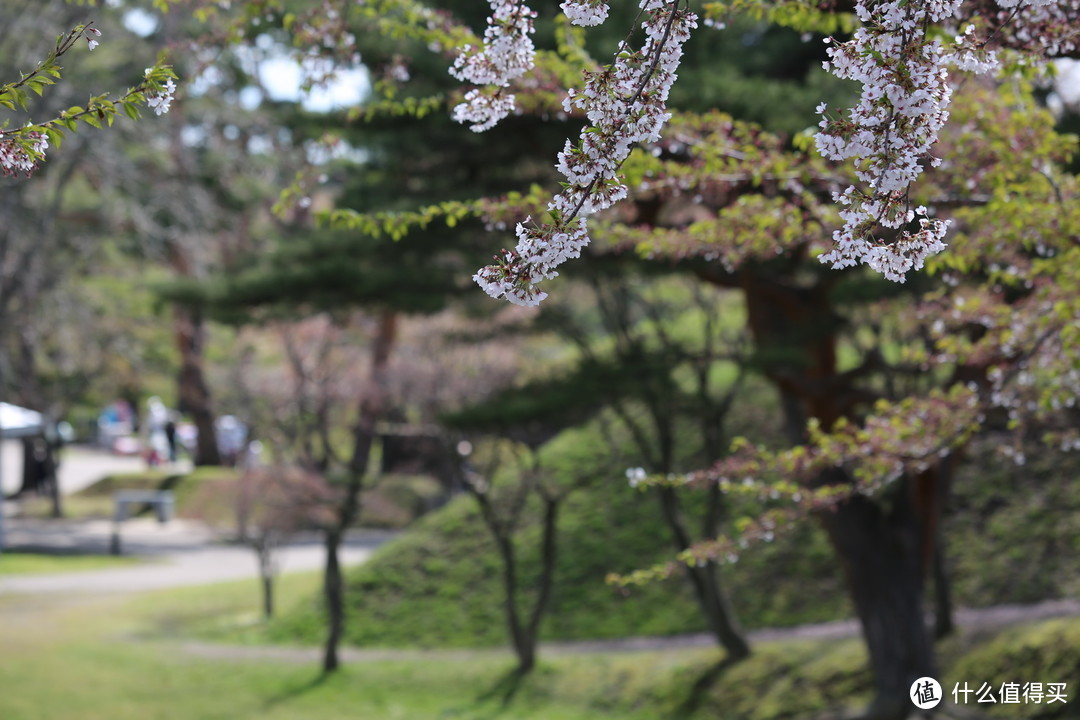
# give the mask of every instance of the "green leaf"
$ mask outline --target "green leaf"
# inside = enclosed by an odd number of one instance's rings
[[[44,131],[48,139],[51,146],[58,149],[60,147],[65,136],[63,132],[58,128],[51,126],[47,126]]]

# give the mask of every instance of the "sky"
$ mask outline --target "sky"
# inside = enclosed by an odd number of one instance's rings
[[[365,68],[338,70],[330,81],[304,92],[303,87],[306,81],[321,74],[327,67],[309,58],[302,66],[294,58],[290,48],[274,42],[267,34],[259,38],[255,48],[238,48],[242,61],[250,65],[249,69],[254,70],[272,101],[299,101],[306,110],[313,112],[323,112],[356,106],[370,93],[371,84]],[[151,34],[157,27],[158,21],[155,16],[141,9],[130,9],[124,14],[123,21],[126,28],[141,37]],[[241,103],[250,109],[261,103],[261,92],[252,86],[241,93]],[[212,72],[206,77],[195,79],[191,84],[191,91],[197,93],[201,83],[213,82]]]

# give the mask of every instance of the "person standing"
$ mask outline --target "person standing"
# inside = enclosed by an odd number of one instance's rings
[[[177,428],[174,413],[169,412],[164,428],[164,432],[167,443],[168,453],[168,459],[171,464],[177,462]]]
[[[169,421],[169,414],[166,407],[159,397],[153,396],[147,401],[147,417],[145,425],[146,431],[146,457],[148,465],[152,468],[156,467],[170,457],[166,428]]]

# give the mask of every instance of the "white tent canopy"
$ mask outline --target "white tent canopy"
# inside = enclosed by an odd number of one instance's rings
[[[18,438],[41,434],[44,429],[45,419],[41,413],[7,403],[0,402],[0,438]]]
[[[7,403],[0,402],[0,439],[19,438],[38,435],[44,431],[45,419],[41,413]],[[0,461],[0,553],[4,546],[4,498],[2,464]]]

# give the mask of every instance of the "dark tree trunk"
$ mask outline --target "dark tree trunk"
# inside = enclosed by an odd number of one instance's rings
[[[866,716],[875,720],[902,720],[913,708],[908,692],[915,678],[935,675],[934,648],[922,614],[924,579],[934,553],[934,539],[939,532],[940,496],[934,471],[898,481],[891,505],[886,512],[886,501],[857,495],[818,516],[842,562],[869,652],[875,684],[875,698]],[[767,278],[747,270],[737,280],[746,297],[749,325],[758,350],[771,358],[764,371],[780,392],[786,430],[793,445],[805,442],[805,421],[814,417],[827,432],[838,419],[852,417],[874,397],[860,388],[858,377],[873,368],[872,356],[861,369],[838,373],[836,349],[841,322],[832,305],[830,290],[837,275],[805,288],[785,278]],[[838,469],[821,476],[820,484],[849,484],[851,479]]]
[[[347,470],[348,480],[345,497],[340,508],[335,525],[327,529],[325,536],[326,566],[324,581],[324,595],[328,616],[328,626],[324,652],[323,669],[327,674],[339,668],[338,648],[344,632],[345,618],[344,584],[338,552],[345,535],[360,513],[360,494],[369,468],[372,446],[376,437],[377,422],[385,410],[385,384],[390,355],[396,342],[398,315],[393,312],[385,312],[380,316],[372,350],[372,366],[370,383],[359,404],[358,419],[353,431],[353,450]]]
[[[324,581],[324,596],[326,604],[328,620],[327,634],[324,649],[323,671],[327,673],[332,672],[339,667],[338,648],[344,633],[345,617],[344,581],[340,562],[339,553],[343,538],[359,513],[359,497],[363,482],[363,475],[352,472],[337,524],[326,531],[325,537],[326,563]],[[370,454],[370,442],[373,436],[368,436],[367,446],[362,451],[366,456]],[[358,442],[361,438],[361,431],[357,430]]]
[[[557,558],[557,530],[559,510],[561,499],[552,497],[545,497],[544,504],[543,533],[541,543],[541,566],[537,599],[533,609],[528,628],[529,637],[534,650],[538,642],[540,624],[547,611],[553,587]]]
[[[502,560],[503,570],[504,610],[513,647],[518,660],[518,673],[522,675],[529,673],[535,667],[535,643],[530,641],[528,634],[521,621],[518,609],[517,598],[518,584],[515,551],[512,539],[507,534],[496,537],[498,551]]]
[[[935,618],[934,635],[935,639],[941,639],[951,634],[955,628],[950,580],[946,560],[946,548],[942,522],[938,522],[935,526],[932,564]],[[957,462],[957,455],[954,453],[940,462],[937,468],[939,499],[938,506],[940,513],[944,515],[952,484],[952,474]]]
[[[341,531],[336,527],[326,531],[326,562],[324,578],[324,596],[327,613],[327,635],[324,648],[323,667],[324,674],[337,670],[340,664],[338,652],[338,648],[344,629],[344,603],[343,580],[339,558],[339,550],[341,542]]]
[[[750,647],[742,630],[735,619],[733,610],[720,582],[717,565],[711,561],[702,566],[686,566],[686,572],[710,631],[732,660],[744,659],[750,655]],[[664,518],[671,531],[676,548],[681,552],[691,547],[691,540],[680,516],[676,491],[669,487],[661,487],[657,490]]]
[[[217,442],[210,396],[203,370],[203,349],[205,338],[205,329],[199,312],[177,306],[174,312],[176,338],[181,359],[181,366],[178,377],[178,395],[181,408],[190,415],[198,433],[194,462],[197,466],[220,465],[222,461]]]
[[[512,640],[518,660],[518,675],[523,676],[535,669],[540,626],[550,601],[557,559],[557,528],[560,499],[548,497],[544,499],[544,512],[541,545],[541,566],[538,582],[537,597],[527,624],[522,623],[517,604],[518,585],[513,544],[508,538],[501,538],[499,542],[500,553],[504,562],[504,585],[506,614]]]
[[[935,639],[943,639],[952,633],[955,628],[950,583],[946,566],[943,535],[939,531],[935,547],[933,563],[934,598],[935,618],[934,633]]]
[[[483,520],[495,542],[502,566],[503,602],[505,619],[512,646],[518,661],[516,673],[519,678],[525,676],[535,668],[541,624],[550,602],[557,560],[557,529],[560,504],[566,495],[550,494],[541,489],[543,508],[540,567],[537,583],[537,597],[525,622],[519,604],[520,580],[518,574],[514,537],[517,527],[517,511],[512,511],[512,519],[504,521],[499,518],[490,497],[467,481],[465,486],[477,501]],[[526,497],[522,496],[517,499],[524,504]]]
[[[820,519],[842,561],[869,653],[875,682],[875,697],[866,717],[876,720],[904,720],[913,708],[909,692],[912,683],[922,676],[936,676],[933,647],[922,613],[923,576],[920,540],[921,524],[912,506],[905,479],[888,515],[880,504],[860,495],[852,496],[834,509],[821,512]]]
[[[263,604],[264,619],[270,620],[274,613],[274,585],[273,548],[262,543],[256,550],[258,557]]]
[[[58,463],[56,457],[56,450],[52,443],[45,441],[45,449],[44,468],[47,486],[50,496],[52,507],[51,517],[55,519],[59,519],[63,517],[62,495],[59,485],[58,470]]]

